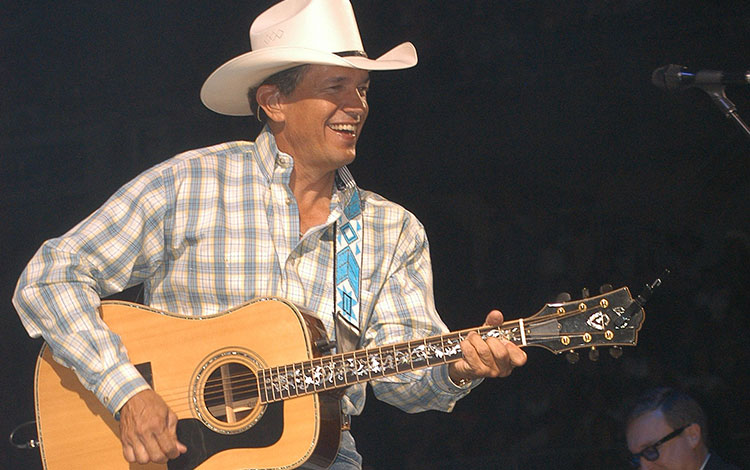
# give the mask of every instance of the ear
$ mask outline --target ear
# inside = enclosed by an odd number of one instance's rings
[[[683,431],[685,434],[691,447],[696,448],[701,444],[702,440],[702,429],[698,423],[694,423],[689,426]]]
[[[280,104],[280,92],[277,86],[265,84],[259,87],[256,93],[256,99],[259,105],[270,119],[275,122],[284,122],[284,116]]]

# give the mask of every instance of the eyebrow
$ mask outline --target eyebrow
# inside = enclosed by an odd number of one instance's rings
[[[336,77],[331,77],[324,80],[324,84],[328,85],[331,84],[337,84],[350,81],[350,78],[345,76],[334,76]],[[367,78],[367,79],[359,83],[362,84],[368,84],[369,86],[370,81],[369,74]]]

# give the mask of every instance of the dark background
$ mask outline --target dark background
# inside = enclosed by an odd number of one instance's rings
[[[636,0],[396,1],[353,0],[365,46],[374,58],[405,39],[414,42],[420,55],[420,65],[407,71],[374,73],[370,98],[371,112],[352,171],[360,184],[406,206],[423,220],[432,244],[437,305],[450,329],[476,327],[490,308],[501,308],[508,318],[528,317],[563,290],[577,298],[585,286],[595,292],[600,284],[627,285],[636,293],[668,267],[674,272],[650,302],[638,345],[616,360],[605,353],[594,363],[583,353],[575,365],[544,350],[529,348],[529,363],[507,379],[488,381],[459,403],[452,414],[430,412],[411,416],[372,399],[353,427],[368,469],[498,468],[626,468],[623,420],[631,399],[649,386],[668,384],[686,389],[706,406],[715,450],[727,459],[750,468],[750,444],[747,331],[750,243],[748,221],[750,142],[698,88],[671,95],[650,84],[651,71],[671,62],[699,69],[748,70],[750,17],[746,0]],[[26,1],[0,7],[0,248],[3,258],[0,282],[1,355],[6,373],[0,398],[0,435],[7,436],[15,425],[33,418],[33,368],[41,340],[29,340],[9,301],[19,273],[43,240],[61,234],[100,205],[115,189],[148,167],[181,151],[234,139],[252,140],[260,129],[253,118],[227,118],[204,109],[197,95],[204,79],[221,63],[248,50],[247,30],[253,18],[273,2],[216,0],[209,1],[95,2]],[[35,452],[15,450],[2,440],[0,469],[40,469]],[[750,88],[728,87],[727,92],[745,118],[750,120]]]

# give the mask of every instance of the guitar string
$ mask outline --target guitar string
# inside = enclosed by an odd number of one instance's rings
[[[359,359],[359,362],[373,356],[382,356],[384,348],[388,350],[389,355],[392,349],[394,353],[403,352],[408,353],[421,346],[426,342],[433,345],[438,342],[443,343],[447,336],[449,341],[460,338],[462,333],[485,330],[490,331],[494,327],[481,327],[431,338],[431,342],[417,340],[410,342],[396,344],[332,356],[332,361],[328,361],[321,357],[297,363],[290,364],[286,366],[293,371],[308,371],[313,367],[319,367],[330,364],[339,371],[336,376],[342,376],[341,367],[346,367],[345,361]],[[230,386],[233,392],[240,393],[258,389],[257,375],[251,371],[248,373],[232,374]],[[204,396],[208,399],[224,395],[224,379],[219,378],[207,381],[204,387],[205,392]],[[547,339],[560,337],[558,335],[542,335],[530,333],[526,339]],[[428,358],[418,358],[420,368],[451,361],[440,361],[430,364]],[[392,367],[390,371],[374,372],[375,376],[396,374],[404,372]],[[538,320],[527,320],[527,326],[548,320],[543,318]],[[336,388],[323,384],[322,389]],[[308,387],[303,387],[303,393],[307,393]],[[279,366],[276,375],[282,374]],[[567,336],[577,337],[583,335],[577,334]],[[368,373],[368,377],[373,375],[372,369]],[[518,323],[518,321],[512,321],[507,323]],[[219,389],[215,393],[210,390]],[[512,327],[504,329],[509,331]],[[356,358],[358,353],[361,358]],[[269,368],[265,370],[271,370],[275,368]],[[413,368],[405,368],[405,371]],[[287,371],[282,375],[288,375]],[[347,372],[347,376],[353,375]],[[359,378],[353,377],[355,381]],[[349,382],[345,380],[345,384]]]
[[[346,361],[350,360],[359,361],[354,363],[360,365],[362,361],[375,355],[379,355],[403,352],[408,354],[416,347],[423,345],[424,341],[415,340],[411,342],[393,344],[331,356],[329,361],[327,356],[314,358],[306,361],[289,364],[287,366],[290,371],[301,370],[309,371],[314,367],[324,367],[332,364],[334,369],[339,371],[335,376],[342,376],[341,369],[347,367]],[[232,385],[248,383],[244,386],[231,389],[239,393],[258,388],[257,375],[253,370],[246,373],[232,374]],[[208,391],[205,395],[208,399],[218,396],[223,396],[223,378],[207,380],[203,389]],[[442,339],[438,337],[432,337],[432,343],[439,343],[454,340],[449,336],[460,337],[460,333],[445,334]],[[266,372],[276,370],[276,375],[284,374],[281,370],[284,366],[266,368]],[[345,379],[340,379],[347,383],[350,376],[353,381],[358,381],[359,377],[355,377],[349,369]],[[393,370],[393,375],[413,369],[412,367],[403,367],[402,370]],[[330,385],[324,385],[318,388],[331,389]],[[218,388],[218,391],[212,394],[211,390]],[[379,376],[384,374],[376,372],[374,375]],[[449,361],[437,361],[443,363]],[[368,376],[373,375],[371,372]]]
[[[257,407],[292,398],[300,397],[337,388],[343,388],[349,385],[368,380],[356,378],[352,383],[344,383],[334,386],[325,385],[318,387],[309,387],[300,391],[292,387],[283,390],[267,391],[268,399],[256,394],[248,398],[237,399],[235,405],[247,406],[249,412]],[[195,399],[190,391],[181,390],[168,397],[166,393],[159,392],[173,411],[179,415],[192,415],[197,405],[191,403]],[[231,392],[236,395],[246,392],[258,390],[256,381],[253,386],[248,386],[241,390],[232,388]],[[203,400],[204,405],[198,407],[203,409],[206,402],[217,396],[223,397],[223,391],[215,395],[205,396]],[[536,339],[543,338],[551,339],[559,337],[555,335],[536,335]],[[212,409],[214,406],[224,408],[227,403],[218,403],[209,405]],[[584,334],[567,335],[572,338],[584,337]],[[431,367],[425,365],[417,368]],[[586,345],[581,347],[590,347]],[[436,363],[431,366],[440,364]]]
[[[287,365],[287,371],[284,371],[284,366],[272,367],[264,370],[277,375],[288,373],[288,371],[302,370],[311,375],[311,368],[332,365],[336,371],[346,367],[345,361],[351,359],[361,361],[378,354],[403,352],[407,353],[413,350],[415,345],[422,342],[413,341],[411,346],[407,343],[394,344],[370,349],[351,352],[329,357],[318,357],[314,359]],[[287,389],[280,391],[268,391],[268,395],[279,396],[297,396],[342,387],[362,380],[349,369],[343,372],[335,373],[336,377],[343,377],[345,372],[346,377],[333,379],[339,386],[331,386],[330,379],[326,378],[323,384],[317,386],[313,384],[312,387],[300,388],[301,392],[297,392],[297,387],[291,387],[291,391]],[[256,372],[251,371],[240,374],[233,374],[231,383],[232,393],[240,394],[252,391],[259,392],[257,377],[262,370]],[[216,398],[223,398],[222,379],[207,380],[204,389],[204,401],[210,401]],[[399,373],[414,369],[403,362],[397,366],[401,369],[393,373]],[[182,390],[175,394],[182,400],[186,399]],[[167,401],[171,401],[168,392],[163,392],[163,398]],[[368,377],[384,375],[380,373],[367,373]],[[255,393],[252,398],[257,398]]]
[[[423,345],[441,343],[458,339],[472,331],[479,332],[486,332],[499,327],[484,326],[451,333],[426,339],[394,344],[332,356],[332,361],[328,361],[325,357],[319,357],[296,363],[263,369],[272,372],[275,368],[277,375],[281,374],[281,369],[285,367],[292,370],[307,370],[311,367],[321,366],[329,364],[340,365],[348,359],[358,360],[357,354],[365,359],[373,355],[382,356],[384,349],[394,353],[403,352],[408,353]],[[337,388],[341,388],[350,384],[347,378],[351,376],[354,384],[365,380],[351,373],[346,373],[342,384],[316,386],[308,387],[286,387],[282,390],[266,390],[267,396],[271,396],[270,402],[277,398],[285,399]],[[234,395],[241,395],[249,392],[251,397],[238,399],[243,402],[249,400],[261,401],[259,383],[255,372],[251,371],[246,373],[232,375],[230,379],[230,392]],[[204,402],[218,399],[223,399],[225,391],[222,378],[207,380],[204,389]],[[428,359],[418,358],[418,367],[407,367],[401,371],[377,372],[373,373],[371,369],[366,373],[368,379],[373,376],[393,375],[410,370],[438,365],[460,359],[458,357],[435,362],[430,364]],[[168,391],[159,392],[168,404],[173,402],[177,413],[177,403],[188,401],[186,411],[192,408],[189,403],[191,394],[182,390],[175,394]],[[529,340],[545,340],[559,338],[560,334],[537,334],[529,332],[526,336],[527,345],[533,345]],[[526,320],[527,327],[548,321],[548,316],[536,319],[532,318]],[[519,320],[512,320],[504,323],[501,329],[507,332],[519,324]],[[584,337],[582,333],[572,333],[565,336],[573,338]],[[210,390],[218,386],[216,393]],[[591,313],[597,312],[593,308]]]
[[[341,375],[340,368],[346,366],[345,361],[354,360],[360,364],[369,357],[378,356],[383,356],[384,350],[387,350],[386,355],[392,352],[411,352],[425,344],[434,345],[438,342],[442,343],[446,340],[451,341],[461,337],[461,333],[473,331],[492,330],[492,327],[482,327],[432,338],[429,342],[425,340],[394,344],[333,356],[331,361],[326,360],[326,357],[319,357],[305,361],[286,365],[293,371],[298,370],[306,370],[312,367],[319,367],[331,364],[340,372],[336,375]],[[257,388],[256,374],[251,371],[249,373],[233,374],[231,379],[233,384],[242,384],[247,377],[251,388]],[[219,378],[206,380],[205,389],[218,388],[222,391],[224,379]],[[545,339],[556,338],[561,335],[545,335],[535,334],[530,332],[527,337],[531,339]],[[532,325],[540,321],[528,321],[526,325]],[[403,371],[396,370],[392,373],[399,373]],[[567,335],[577,337],[581,334]],[[277,374],[281,373],[279,365]],[[375,375],[383,375],[376,371]],[[548,319],[540,319],[545,322]],[[273,367],[265,370],[273,370]],[[437,364],[426,364],[426,366]],[[508,330],[513,328],[504,328]]]
[[[409,353],[426,343],[432,345],[439,341],[441,345],[456,339],[461,339],[462,335],[474,331],[478,332],[489,331],[497,327],[484,326],[465,330],[431,338],[429,342],[425,339],[379,347],[338,355],[330,362],[334,368],[339,370],[338,376],[343,375],[340,371],[341,367],[345,366],[344,361],[357,360],[357,352],[361,357],[364,352],[365,360],[371,355],[383,356],[383,349],[393,350],[394,353],[402,352]],[[240,394],[252,390],[258,390],[258,383],[256,379],[256,374],[251,371],[246,374],[233,374],[231,379],[232,390]],[[218,389],[215,395],[223,397],[225,391],[223,383],[224,379],[208,379],[203,389],[207,391],[203,395],[209,399],[213,399],[213,392],[209,391],[214,388]],[[321,367],[330,363],[324,358],[315,358],[304,362],[287,365],[294,371],[301,370],[305,371],[312,367]],[[558,337],[560,335],[540,335],[529,332],[527,339],[545,340]],[[547,315],[540,318],[530,318],[526,320],[526,326],[533,326],[534,324],[548,321]],[[504,323],[502,330],[507,333],[520,323],[517,319]],[[450,362],[448,361],[440,361],[430,364],[428,358],[426,364],[422,364],[419,357],[420,368],[435,365],[439,362]],[[387,375],[403,372],[396,369],[386,373]],[[322,389],[338,388],[323,384]],[[383,376],[386,372],[375,372],[376,376]],[[244,382],[246,377],[248,381],[247,385],[240,386]],[[304,387],[302,394],[307,393],[308,387]],[[368,370],[368,378],[372,376],[372,370]],[[574,333],[568,337],[578,337]],[[348,382],[345,376],[344,381],[346,386]],[[356,382],[359,377],[352,377]],[[278,369],[276,375],[282,372]],[[592,309],[592,313],[598,310]],[[566,312],[566,316],[572,314]],[[407,371],[413,368],[406,368]]]

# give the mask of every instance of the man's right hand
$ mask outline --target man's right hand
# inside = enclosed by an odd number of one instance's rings
[[[167,460],[176,458],[187,451],[187,447],[177,440],[176,428],[178,419],[176,415],[155,391],[148,389],[138,393],[128,400],[120,411],[120,436],[123,448],[123,454],[126,460],[131,463],[146,464],[150,462],[164,464]]]

